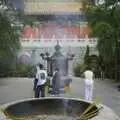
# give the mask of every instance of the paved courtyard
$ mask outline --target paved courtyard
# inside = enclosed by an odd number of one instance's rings
[[[25,98],[29,98],[34,97],[33,84],[33,79],[27,78],[1,78],[0,81],[0,104],[2,104],[15,100],[19,100]],[[120,116],[120,93],[117,89],[116,87],[116,83],[112,81],[111,82],[107,80],[95,80],[94,95],[94,100],[101,102],[101,103],[106,105],[111,108],[116,112],[116,114]],[[84,82],[82,78],[77,78],[73,77],[72,88],[71,93],[61,94],[60,96],[72,97],[77,98],[84,98]],[[49,96],[48,94],[47,96]]]

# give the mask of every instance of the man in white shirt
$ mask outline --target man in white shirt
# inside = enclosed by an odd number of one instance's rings
[[[94,75],[91,69],[89,68],[88,67],[84,73],[85,81],[85,100],[90,101],[92,101],[93,93],[93,83],[94,85],[93,77]]]
[[[43,65],[41,64],[40,65],[39,64],[40,70],[37,71],[36,75],[36,79],[38,79],[35,91],[35,97],[38,98],[41,96],[41,97],[45,97],[45,85],[47,76],[47,72],[43,69]]]

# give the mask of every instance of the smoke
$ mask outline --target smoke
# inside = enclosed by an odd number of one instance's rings
[[[12,4],[14,7],[14,8],[18,9],[22,9],[23,7],[23,3],[22,5],[23,1],[24,0],[12,0]]]

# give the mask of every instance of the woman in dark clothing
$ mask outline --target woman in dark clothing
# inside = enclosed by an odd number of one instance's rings
[[[53,94],[59,94],[60,92],[60,76],[59,69],[57,67],[56,70],[53,76],[52,83],[52,90]]]
[[[36,77],[37,70],[38,72],[40,70],[39,65],[36,65],[34,72],[34,83],[33,90],[35,91],[38,80]]]

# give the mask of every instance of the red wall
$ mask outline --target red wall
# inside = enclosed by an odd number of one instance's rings
[[[52,38],[53,36],[57,38],[63,38],[63,36],[66,36],[66,38],[76,38],[74,37],[83,38],[87,35],[89,37],[90,32],[90,28],[88,26],[84,27],[82,27],[80,28],[79,26],[71,25],[70,26],[66,25],[43,25],[45,26],[37,27],[31,27],[29,26],[25,27],[22,33],[22,37],[25,38],[39,38],[41,37],[45,39],[45,38],[48,39]]]

